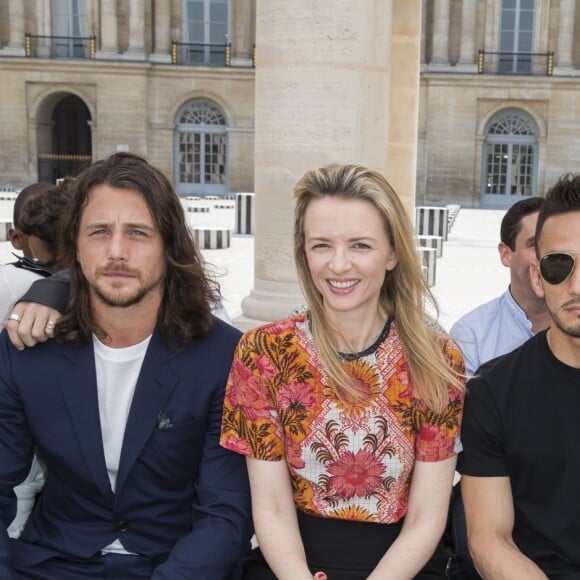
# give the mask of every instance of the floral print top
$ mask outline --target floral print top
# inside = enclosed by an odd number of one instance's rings
[[[395,323],[389,321],[377,343],[359,355],[346,358],[344,364],[369,395],[365,402],[349,404],[338,399],[330,387],[314,343],[306,315],[301,314],[266,325],[245,334],[238,345],[227,386],[222,426],[221,444],[232,451],[261,460],[286,461],[290,471],[296,507],[304,512],[325,517],[371,522],[394,523],[406,515],[410,480],[415,460],[436,461],[445,459],[460,451],[458,435],[463,406],[463,393],[451,389],[448,406],[442,414],[431,413],[414,395],[406,359]],[[441,339],[442,352],[451,366],[463,373],[463,360],[459,350],[451,339]]]

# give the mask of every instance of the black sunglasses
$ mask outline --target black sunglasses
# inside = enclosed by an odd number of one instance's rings
[[[574,269],[575,265],[575,257],[570,254],[562,252],[555,252],[544,255],[540,260],[540,272],[543,279],[550,284],[556,285],[562,283],[570,276]]]

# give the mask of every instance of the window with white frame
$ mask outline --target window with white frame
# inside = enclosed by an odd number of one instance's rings
[[[225,60],[225,47],[229,43],[230,11],[230,0],[182,0],[182,41],[190,46],[183,46],[181,60],[188,64],[224,66]]]
[[[87,25],[86,0],[51,0],[52,46],[52,56],[56,58],[88,58],[89,54],[89,44],[87,40]]]
[[[484,171],[482,193],[483,206],[492,207],[510,206],[518,197],[535,195],[537,166],[537,144],[538,130],[537,125],[530,115],[523,111],[516,109],[508,109],[496,114],[490,121],[487,127],[483,151],[483,163]]]
[[[532,66],[533,38],[534,32],[535,0],[503,0],[500,19],[500,43],[499,50],[501,54],[499,62],[499,72],[521,74],[531,72]]]
[[[176,149],[176,181],[178,193],[182,195],[196,194],[207,195],[223,195],[227,193],[227,125],[224,111],[215,103],[207,99],[195,99],[185,104],[177,114]]]

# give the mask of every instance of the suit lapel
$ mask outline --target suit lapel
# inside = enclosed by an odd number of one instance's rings
[[[116,494],[119,494],[140,452],[153,431],[158,425],[159,415],[173,391],[178,381],[178,377],[166,364],[167,360],[176,356],[165,348],[157,330],[153,335],[145,356],[139,376],[126,426],[116,484]]]
[[[105,498],[112,500],[113,496],[106,468],[100,423],[93,342],[83,348],[74,347],[70,345],[63,345],[63,354],[70,362],[72,366],[69,372],[66,372],[60,380],[60,385],[71,421],[77,434],[77,440],[87,464],[97,486]]]

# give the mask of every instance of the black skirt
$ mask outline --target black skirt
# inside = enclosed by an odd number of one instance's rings
[[[364,580],[373,570],[397,537],[402,527],[402,521],[392,524],[380,524],[316,517],[298,511],[298,522],[309,568],[313,574],[318,571],[325,572],[329,580]],[[246,558],[244,580],[275,580],[276,576],[271,572],[258,547]],[[421,580],[433,580],[437,578],[446,578],[445,569],[449,555],[446,549],[440,545],[429,562],[415,578]]]

